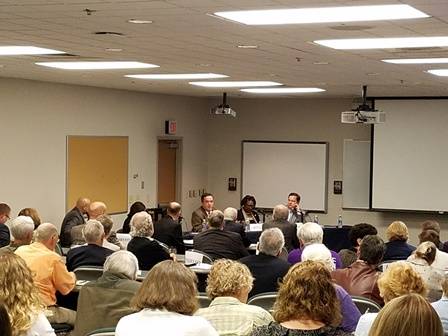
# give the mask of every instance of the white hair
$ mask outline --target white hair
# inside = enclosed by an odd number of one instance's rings
[[[31,217],[27,216],[19,216],[13,220],[10,226],[11,234],[15,239],[20,240],[24,240],[28,238],[30,233],[34,232],[34,223]]]
[[[154,230],[152,219],[151,215],[145,211],[141,211],[134,214],[131,219],[130,224],[131,229],[129,234],[133,237],[152,237]]]
[[[102,239],[102,237],[104,234],[104,228],[102,224],[97,220],[88,220],[85,225],[85,226],[82,231],[83,233],[84,238],[87,243],[95,243]]]
[[[39,225],[35,231],[35,240],[38,242],[48,242],[53,236],[58,234],[58,231],[55,225],[51,223],[43,223]]]
[[[278,204],[280,205],[275,206],[273,210],[273,215],[272,215],[274,220],[286,220],[288,217],[289,212],[288,208],[284,205],[282,204]]]
[[[298,237],[300,241],[301,239],[302,244],[304,245],[317,244],[315,243],[321,244],[323,240],[323,231],[322,227],[318,224],[313,222],[308,222],[304,224],[303,224],[298,232]]]
[[[283,232],[278,228],[272,228],[263,231],[259,239],[258,250],[262,253],[272,256],[278,256],[285,244]]]
[[[235,208],[229,207],[225,209],[223,213],[224,215],[224,220],[231,220],[235,221],[237,217],[237,210]]]
[[[319,261],[325,264],[326,267],[331,271],[335,270],[335,264],[332,257],[330,250],[324,245],[319,243],[314,243],[316,244],[307,245],[302,252],[301,259],[303,261],[309,260],[314,261]]]
[[[123,251],[116,251],[106,258],[104,265],[104,272],[108,272],[116,274],[121,274],[132,280],[136,280],[138,272],[138,261],[135,255],[131,252],[122,250]]]

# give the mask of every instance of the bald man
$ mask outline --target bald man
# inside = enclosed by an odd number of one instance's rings
[[[101,216],[105,215],[107,211],[107,207],[105,203],[100,201],[93,201],[89,206],[87,211],[88,213],[89,220],[95,220]],[[82,224],[76,226],[72,228],[70,232],[71,242],[71,247],[76,246],[83,245],[86,241],[83,234],[84,229],[86,224]]]
[[[169,246],[175,248],[178,254],[185,254],[185,248],[182,237],[182,228],[179,219],[181,215],[181,205],[175,202],[171,202],[168,206],[167,211],[167,215],[154,224],[154,233],[153,237],[159,241],[164,243]]]
[[[87,198],[79,198],[76,203],[75,207],[66,214],[63,220],[61,227],[60,242],[62,247],[70,247],[72,242],[71,233],[72,228],[78,225],[84,224],[85,220],[83,215],[88,213],[89,208],[91,201]]]

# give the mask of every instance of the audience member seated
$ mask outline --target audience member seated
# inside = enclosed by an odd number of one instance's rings
[[[94,330],[102,328],[115,328],[120,318],[135,312],[130,306],[130,301],[140,287],[140,283],[136,281],[138,270],[138,263],[137,259],[131,252],[125,251],[117,251],[109,256],[104,264],[104,271],[101,277],[82,286],[79,296],[78,301],[75,329],[72,336],[84,336]],[[95,316],[91,315],[94,310]]]
[[[224,216],[222,212],[218,210],[214,210],[210,215],[209,220],[209,228],[205,231],[198,234],[193,238],[193,248],[203,252],[215,259],[224,258],[236,260],[248,255],[249,254],[243,243],[241,236],[235,232],[223,231],[224,221]]]
[[[152,335],[175,336],[184,335],[217,336],[218,334],[208,321],[199,316],[192,316],[198,308],[197,291],[196,285],[197,279],[193,271],[189,269],[184,265],[171,260],[167,260],[155,265],[147,275],[140,288],[131,301],[131,307],[139,311],[139,312],[121,318],[116,328],[115,336],[143,336]]]
[[[291,265],[301,261],[301,257],[303,249],[307,246],[314,244],[322,244],[323,240],[323,229],[318,223],[309,222],[302,225],[302,226],[298,231],[298,237],[300,245],[300,248],[291,251],[288,256],[288,261]],[[342,264],[340,257],[336,252],[330,250],[332,257],[336,269],[341,268]]]
[[[342,264],[342,268],[346,268],[358,259],[358,254],[359,247],[363,238],[368,235],[376,235],[377,233],[376,228],[369,224],[365,223],[361,223],[353,226],[348,233],[348,237],[352,245],[351,249],[343,249],[338,253],[341,259]]]
[[[426,286],[420,275],[405,261],[398,261],[391,264],[380,277],[378,281],[378,285],[381,295],[386,303],[397,297],[412,293],[419,294],[426,298],[427,292]],[[372,325],[378,313],[367,313],[362,315],[356,328],[355,336],[368,336]]]
[[[373,323],[369,336],[430,336],[444,336],[442,325],[437,314],[431,306],[421,295],[415,294],[407,294],[391,300],[380,312]]]
[[[377,282],[379,274],[377,271],[377,267],[382,261],[385,249],[385,245],[382,239],[375,235],[368,235],[363,238],[359,250],[359,259],[347,268],[343,269],[338,269],[332,272],[332,276],[336,283],[344,288],[351,296],[362,296],[373,300],[383,306],[383,300],[379,294]]]
[[[399,221],[394,221],[387,227],[386,234],[388,241],[386,244],[386,250],[383,260],[406,260],[412,253],[415,249],[415,247],[407,243],[409,235],[407,226],[403,222]]]
[[[229,231],[237,233],[240,235],[243,241],[244,246],[248,247],[251,244],[249,240],[246,235],[246,231],[245,224],[239,223],[241,222],[236,222],[237,215],[237,211],[235,208],[229,207],[224,210],[223,215],[224,213],[224,231]]]
[[[19,247],[23,245],[29,245],[33,237],[34,223],[31,217],[25,216],[19,216],[13,220],[10,226],[10,229],[13,240],[11,240],[10,244],[1,248],[0,247],[0,251],[4,251],[8,250],[13,252]]]
[[[10,218],[11,209],[8,205],[4,203],[0,203],[0,247],[2,247],[6,246],[10,244],[10,234],[8,226],[5,224]]]
[[[26,216],[31,217],[35,226],[34,228],[36,229],[41,223],[41,220],[39,215],[36,209],[32,208],[23,208],[18,214],[18,216]]]
[[[123,223],[122,231],[120,232],[125,233],[129,233],[130,231],[130,222],[132,218],[136,213],[141,212],[146,210],[146,208],[145,204],[139,201],[137,201],[133,203],[130,208],[126,218]]]
[[[252,288],[253,278],[248,268],[239,262],[226,259],[221,259],[214,263],[208,276],[206,292],[209,298],[213,300],[208,308],[203,308],[198,310],[195,315],[201,316],[208,320],[220,335],[249,336],[255,327],[269,324],[273,319],[269,312],[260,307],[246,304],[248,295]]]
[[[130,234],[132,237],[127,246],[127,250],[133,253],[137,258],[140,270],[150,270],[153,266],[161,261],[166,260],[171,258],[169,253],[155,240],[152,237],[154,230],[151,216],[146,211],[142,211],[135,214],[132,218],[130,223],[131,229]]]
[[[283,234],[280,229],[276,228],[264,230],[261,234],[257,248],[259,253],[255,255],[251,255],[240,259],[240,262],[246,265],[255,279],[253,287],[249,294],[249,298],[257,294],[267,292],[274,292],[278,291],[278,283],[286,274],[290,268],[290,264],[279,257],[283,250],[284,244],[284,239]]]
[[[90,204],[90,200],[86,198],[79,198],[76,203],[75,207],[66,214],[63,220],[61,227],[61,231],[60,235],[61,239],[60,242],[62,247],[69,247],[72,245],[72,241],[71,232],[74,227],[85,223],[84,215],[87,215]]]
[[[435,245],[431,242],[425,242],[420,244],[411,256],[407,259],[410,264],[417,273],[421,276],[425,283],[428,289],[428,299],[431,303],[440,299],[442,295],[442,290],[441,283],[443,279],[443,272],[436,268],[432,267],[436,254],[437,249]]]
[[[336,290],[336,294],[339,300],[341,308],[342,320],[340,326],[341,329],[347,332],[353,332],[355,329],[361,314],[351,297],[341,286],[334,284]],[[331,273],[335,268],[334,262],[330,251],[324,244],[313,244],[305,247],[302,254],[302,261],[311,260],[309,261],[322,262],[327,268]]]
[[[279,228],[283,233],[285,241],[285,246],[288,252],[295,248],[299,248],[299,242],[297,236],[297,224],[288,222],[288,208],[284,205],[276,205],[273,211],[272,220],[267,222],[263,224],[263,230],[275,227]]]
[[[208,220],[213,210],[215,210],[214,205],[214,198],[212,194],[208,193],[201,194],[201,206],[192,213],[191,220],[192,232],[201,232],[207,229]]]
[[[39,335],[46,336],[55,336],[54,332],[44,313],[44,308],[41,302],[37,288],[34,284],[32,275],[24,260],[10,251],[0,253],[0,301],[3,301],[9,314],[12,330],[14,336],[20,336],[24,335],[29,336]]]
[[[90,204],[88,211],[89,220],[95,220],[106,213],[107,209],[105,203],[99,201],[95,201]],[[71,235],[72,247],[82,245],[86,243],[83,233],[84,228],[86,224],[81,224],[72,228],[70,233]]]
[[[48,318],[51,323],[67,323],[73,325],[75,321],[76,312],[56,305],[56,291],[58,291],[63,295],[68,294],[75,286],[76,278],[74,273],[68,271],[60,256],[54,251],[59,238],[57,229],[52,223],[43,223],[35,230],[35,242],[29,245],[21,246],[14,252],[24,259],[32,273],[34,282],[39,290],[42,302],[52,314]]]
[[[105,214],[98,217],[97,220],[102,224],[104,231],[105,236],[103,240],[102,246],[115,252],[115,251],[119,251],[122,247],[117,238],[116,243],[113,243],[110,241],[111,235],[113,232],[112,230],[113,226],[113,222],[112,218],[108,215]]]
[[[176,202],[170,202],[167,208],[167,215],[154,224],[154,233],[153,237],[159,241],[171,247],[175,248],[178,254],[185,254],[185,248],[182,236],[182,227],[179,221],[181,214],[181,205]]]
[[[254,209],[256,206],[256,200],[254,196],[249,195],[245,195],[241,201],[240,203],[241,207],[238,211],[237,214],[236,221],[243,223],[249,224],[250,223],[259,223],[260,219],[258,214]]]
[[[441,320],[443,327],[445,335],[448,335],[448,278],[446,274],[441,284],[443,292],[443,295],[441,299],[437,301],[432,303],[433,308],[435,309]]]
[[[68,251],[66,260],[67,270],[72,271],[81,266],[103,266],[106,259],[113,251],[102,246],[105,235],[102,224],[96,220],[88,220],[83,230],[83,235],[88,245],[85,245],[73,248]]]
[[[444,246],[444,244],[440,241],[439,237],[441,232],[440,225],[437,221],[433,220],[428,220],[421,223],[421,232],[428,231],[426,230],[431,230],[436,231],[438,238],[437,237],[435,242],[434,240],[433,242],[439,250],[444,251]],[[448,251],[446,251],[444,252],[448,252]],[[420,243],[422,242],[421,240]]]
[[[435,258],[432,267],[437,269],[443,272],[448,272],[448,253],[444,252],[437,248]],[[427,242],[433,242],[436,247],[440,246],[439,232],[429,229],[421,232],[419,236],[420,243]]]
[[[12,331],[10,319],[5,305],[4,303],[0,301],[0,335],[5,336],[13,336]]]
[[[319,262],[307,261],[293,265],[280,286],[277,299],[274,306],[274,318],[276,322],[270,323],[269,325],[256,328],[252,334],[254,336],[289,335],[292,336],[339,336],[350,335],[337,327],[340,325],[341,317],[340,306],[330,273],[324,264]]]

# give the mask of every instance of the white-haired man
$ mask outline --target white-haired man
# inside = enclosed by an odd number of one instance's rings
[[[8,250],[13,252],[19,247],[23,245],[30,245],[33,235],[34,227],[34,223],[31,217],[27,216],[19,216],[11,222],[10,228],[10,232],[12,236],[12,239],[9,245],[1,248],[0,251],[4,251]]]
[[[97,329],[105,328],[116,325],[121,317],[135,312],[130,306],[130,301],[139,288],[141,283],[136,281],[138,270],[138,262],[136,257],[130,251],[118,251],[108,256],[104,265],[104,271],[101,277],[83,286],[79,294],[75,329],[72,336],[83,336]],[[95,311],[95,316],[92,317],[92,311]]]
[[[248,247],[250,245],[250,241],[248,239],[246,235],[245,228],[242,223],[237,223],[236,221],[238,213],[237,209],[230,207],[229,207],[224,210],[223,215],[224,213],[224,231],[228,231],[238,233],[241,237],[243,241],[244,246]]]
[[[68,251],[66,260],[67,270],[72,271],[81,266],[103,266],[106,259],[113,251],[102,246],[105,235],[103,226],[98,220],[88,220],[83,229],[83,235],[88,245],[85,245],[73,248]]]
[[[282,231],[278,228],[273,228],[262,231],[257,248],[260,254],[245,257],[239,260],[239,261],[247,266],[255,279],[253,288],[249,295],[250,296],[265,292],[273,292],[278,290],[278,283],[286,274],[290,268],[290,264],[284,260],[279,258],[284,246],[284,237]]]
[[[318,224],[313,222],[307,222],[300,228],[298,233],[298,237],[300,244],[300,248],[295,249],[290,252],[288,256],[288,261],[291,265],[302,261],[301,257],[304,247],[314,244],[322,244],[323,240],[323,231],[322,227]],[[334,251],[329,251],[331,252],[334,264],[336,269],[342,268],[342,264],[340,256]]]
[[[284,236],[285,243],[285,247],[288,252],[295,248],[299,248],[299,243],[297,237],[297,226],[294,222],[293,224],[288,222],[288,208],[284,205],[281,204],[274,207],[273,213],[272,220],[268,222],[263,224],[263,230],[275,227],[279,228],[282,232]]]

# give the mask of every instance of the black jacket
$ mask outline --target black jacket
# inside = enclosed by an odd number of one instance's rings
[[[182,237],[182,228],[180,223],[175,221],[170,215],[164,217],[160,220],[154,224],[154,231],[153,238],[171,247],[175,247],[178,254],[185,254],[185,248]]]
[[[72,271],[77,268],[81,266],[103,266],[106,259],[114,251],[95,244],[89,244],[70,249],[67,254],[66,264],[68,271]]]
[[[234,222],[235,221],[227,220],[224,223],[224,231],[228,231],[237,233],[241,236],[244,246],[247,247],[251,244],[246,235],[246,233],[243,224]]]
[[[60,242],[62,247],[70,247],[72,242],[71,235],[71,230],[74,226],[86,223],[85,222],[84,217],[78,208],[75,207],[67,213],[64,218],[61,227]]]
[[[287,220],[273,220],[263,224],[263,230],[276,227],[280,229],[283,233],[285,241],[285,247],[289,253],[293,249],[299,247],[299,243],[297,235],[297,225],[289,223]]]
[[[217,259],[224,258],[236,260],[245,256],[249,255],[249,254],[243,243],[241,236],[234,232],[224,231],[219,229],[211,228],[193,237],[193,246],[194,248],[207,254],[216,260]]]
[[[149,270],[156,264],[161,261],[170,259],[169,253],[158,243],[154,240],[149,239],[144,237],[133,237],[129,242],[127,246],[127,250],[133,253],[137,257],[139,265],[139,270]]]

